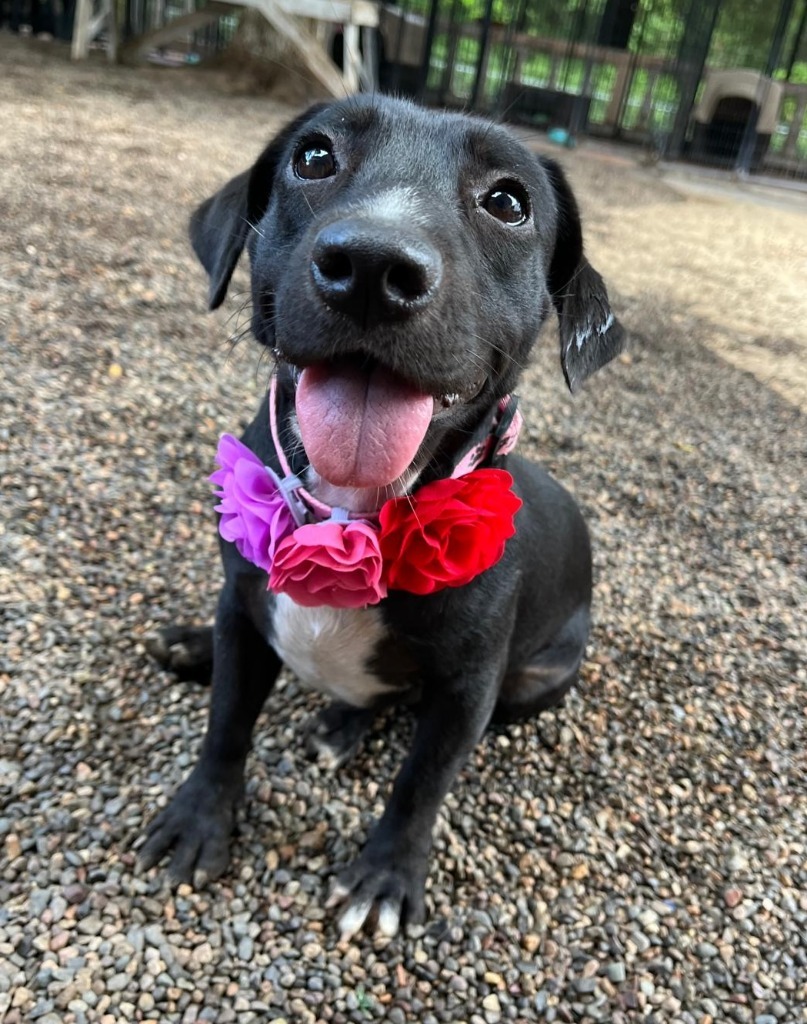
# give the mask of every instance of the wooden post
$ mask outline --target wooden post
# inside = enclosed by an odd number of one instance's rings
[[[374,26],[361,25],[362,56],[361,69],[361,89],[374,95],[380,87],[379,78],[379,68],[380,62],[378,29]]]
[[[118,34],[117,29],[115,0],[101,0],[101,9],[96,16],[93,10],[93,0],[77,0],[71,49],[71,56],[73,60],[87,59],[90,44],[98,35],[102,29],[106,28],[107,36],[106,50],[108,59],[114,63],[117,59]]]
[[[103,0],[107,16],[107,57],[110,63],[116,63],[118,55],[118,46],[119,38],[118,34],[117,17],[116,0]]]
[[[358,91],[360,83],[360,75],[361,59],[359,41],[359,26],[354,24],[344,24],[343,29],[343,77],[345,90],[349,93]]]
[[[290,42],[298,53],[307,71],[331,96],[340,97],[345,95],[345,86],[341,75],[322,47],[317,43],[312,34],[304,30],[296,19],[284,11],[275,0],[254,0],[246,5],[258,10],[283,38]],[[300,15],[305,16],[305,10],[301,10]]]
[[[91,13],[91,0],[77,0],[71,49],[71,56],[73,60],[87,59],[89,46],[88,31]]]

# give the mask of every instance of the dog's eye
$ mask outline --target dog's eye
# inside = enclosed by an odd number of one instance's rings
[[[508,185],[507,187],[498,186],[492,189],[484,198],[481,205],[489,214],[504,223],[511,225],[523,224],[529,217],[529,204],[526,194],[512,186]]]
[[[336,161],[333,153],[327,143],[321,142],[307,144],[299,150],[294,163],[294,169],[297,176],[307,180],[318,180],[333,176],[336,172]]]

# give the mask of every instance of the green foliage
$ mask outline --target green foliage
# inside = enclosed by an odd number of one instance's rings
[[[720,13],[709,57],[709,64],[713,67],[748,67],[762,70],[765,66],[776,22],[778,4],[765,0],[724,0]]]
[[[789,80],[794,84],[807,85],[807,60],[795,63]]]
[[[780,0],[722,0],[708,60],[709,65],[715,67],[748,67],[761,70],[765,67],[774,33]],[[607,0],[558,0],[548,3],[543,0],[493,0],[492,19],[494,25],[509,26],[533,36],[583,42],[595,42]],[[676,58],[693,4],[704,0],[639,0],[639,9],[629,44],[630,51],[638,55]],[[485,14],[487,0],[440,0],[441,17],[467,23],[481,21]],[[789,54],[795,41],[802,5],[796,0],[790,17],[783,54]],[[405,10],[427,16],[431,8],[431,0],[401,0]],[[797,65],[799,77],[791,80],[804,81],[806,60]],[[527,72],[529,77],[542,77],[530,68]],[[807,39],[802,39],[802,49],[807,48]]]
[[[645,0],[640,6],[629,45],[631,52],[648,56],[674,56],[682,38],[691,0]]]
[[[640,0],[628,50],[637,60],[632,65],[620,121],[623,130],[655,136],[672,131],[680,98],[677,63],[693,5],[711,0]],[[518,77],[525,86],[588,95],[591,99],[589,118],[592,124],[605,124],[617,82],[617,62],[596,60],[593,53],[574,56],[565,49],[524,51]],[[707,60],[707,67],[746,67],[762,70],[767,66],[781,0],[722,0]],[[536,38],[595,43],[606,0],[493,0],[492,24]],[[459,35],[459,24],[479,21],[485,16],[486,0],[441,0],[440,14],[445,28],[450,15],[454,27],[435,36],[428,86],[439,93],[447,87],[458,100],[469,101],[474,87],[481,50],[481,41]],[[492,109],[514,72],[515,58],[509,31],[491,36],[487,58],[487,72],[482,91],[482,104]],[[782,50],[783,65],[792,53],[804,0],[795,0]],[[771,152],[781,151],[787,138],[787,127],[795,113],[795,98],[784,103],[780,128],[771,141]],[[807,58],[795,62],[789,81],[807,85]],[[807,126],[801,126],[797,151],[801,159],[807,157]],[[407,9],[428,15],[431,0],[413,0]],[[642,66],[642,57],[660,58],[663,62]],[[781,67],[775,76],[784,79],[785,69]],[[453,51],[452,68],[447,64]]]

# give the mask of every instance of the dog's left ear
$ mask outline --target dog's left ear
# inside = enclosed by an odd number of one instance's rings
[[[218,308],[225,298],[231,277],[245,245],[250,227],[256,227],[268,207],[273,182],[280,163],[284,156],[289,142],[297,131],[327,104],[321,103],[312,106],[283,128],[279,135],[270,142],[250,169],[238,175],[196,209],[190,219],[189,232],[193,249],[209,276],[209,306],[211,310]]]
[[[586,378],[606,364],[623,350],[625,343],[624,329],[611,310],[605,285],[601,276],[590,264],[584,254],[581,222],[577,202],[559,165],[546,157],[541,162],[555,191],[558,210],[558,225],[555,246],[550,265],[548,287],[559,318],[562,368],[570,391],[575,393]]]

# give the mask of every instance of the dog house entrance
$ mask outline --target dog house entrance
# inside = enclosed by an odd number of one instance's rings
[[[756,122],[758,110],[756,104],[746,98],[733,96],[721,99],[715,108],[714,114],[710,122],[702,128],[699,141],[699,151],[694,154],[702,159],[709,159],[717,163],[734,165],[739,155],[744,134],[748,127]]]
[[[767,152],[776,123],[777,112],[781,99],[781,86],[766,76],[744,69],[714,71],[708,74],[701,100],[696,107],[689,155],[695,160],[719,166],[734,167],[739,160],[743,146],[752,143],[751,169],[758,168]]]

